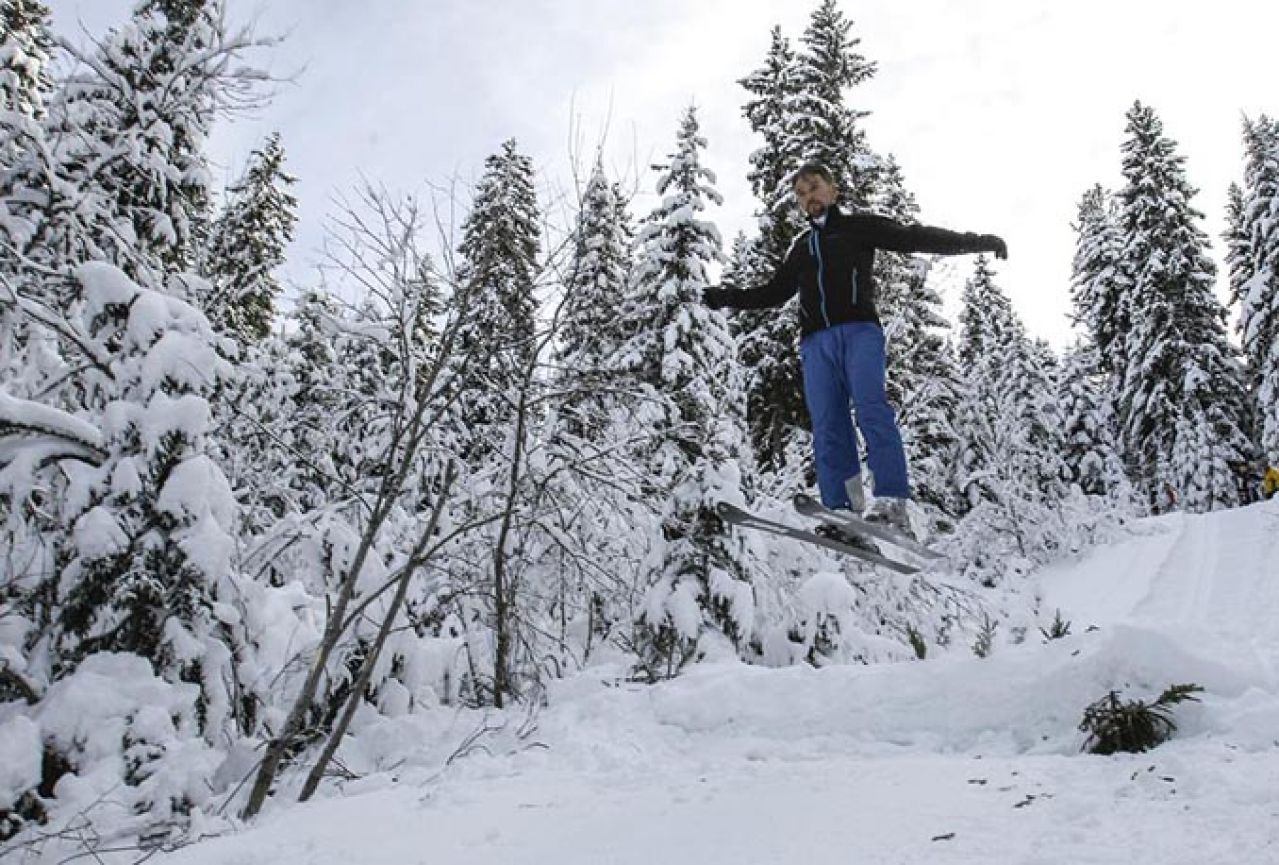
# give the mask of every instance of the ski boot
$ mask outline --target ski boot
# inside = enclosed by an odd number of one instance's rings
[[[851,527],[847,528],[829,523],[821,523],[813,529],[814,534],[878,555],[880,551],[878,546],[868,538],[854,531]],[[833,508],[838,512],[845,512],[853,516],[856,512],[850,508]]]
[[[916,540],[910,521],[907,506],[907,499],[903,498],[884,497],[874,499],[864,517],[866,521],[878,524],[896,531],[911,539]]]

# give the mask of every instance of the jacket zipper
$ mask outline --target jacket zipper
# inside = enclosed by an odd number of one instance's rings
[[[826,293],[824,287],[824,264],[821,254],[817,228],[812,230],[809,243],[810,249],[817,262],[817,274],[822,316],[828,329],[831,325],[827,308]]]

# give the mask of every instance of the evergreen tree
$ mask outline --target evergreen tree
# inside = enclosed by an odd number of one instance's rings
[[[216,114],[238,95],[246,74],[226,62],[240,50],[226,39],[224,0],[149,0],[138,5],[129,23],[104,38],[93,61],[68,80],[50,114],[62,176],[85,189],[101,191],[93,204],[105,212],[96,218],[91,242],[110,260],[147,285],[160,286],[163,272],[189,269],[194,263],[193,229],[209,207],[210,176],[204,146]]]
[[[1096,360],[1103,371],[1122,380],[1124,353],[1123,340],[1128,330],[1130,311],[1125,305],[1127,290],[1119,264],[1123,242],[1113,199],[1099,184],[1085,193],[1078,208],[1078,221],[1074,227],[1076,234],[1076,249],[1072,267],[1071,294],[1074,309],[1073,320],[1080,326],[1095,349]]]
[[[1243,189],[1232,187],[1230,228],[1227,237],[1231,296],[1240,305],[1239,326],[1248,367],[1249,381],[1257,409],[1257,431],[1261,454],[1269,465],[1279,464],[1279,123],[1263,116],[1254,121],[1244,120],[1245,165]]]
[[[700,134],[695,109],[690,108],[681,121],[676,148],[667,164],[656,166],[661,204],[646,219],[640,231],[634,295],[631,306],[633,336],[627,353],[639,380],[655,393],[662,415],[653,419],[653,437],[642,455],[655,500],[661,503],[664,546],[639,617],[636,643],[641,671],[653,678],[671,675],[696,655],[707,622],[740,647],[751,638],[753,599],[742,549],[715,514],[714,504],[719,499],[743,500],[740,462],[747,453],[732,338],[723,315],[700,304],[700,292],[707,284],[707,267],[722,260],[720,237],[713,224],[699,218],[709,204],[720,204],[713,173],[701,163],[706,141]]]
[[[1086,495],[1126,495],[1128,486],[1118,445],[1118,431],[1113,407],[1106,384],[1107,378],[1102,369],[1097,350],[1090,342],[1079,342],[1067,353],[1062,366],[1060,383],[1063,418],[1064,459],[1070,480]]]
[[[1022,404],[1026,440],[1029,450],[1036,455],[1027,471],[1042,501],[1049,504],[1063,500],[1071,476],[1064,459],[1066,449],[1064,437],[1065,415],[1060,398],[1062,369],[1059,359],[1045,340],[1035,339],[1026,344],[1025,356],[1014,355],[1011,369],[1015,376],[1012,381],[1013,398]]]
[[[852,24],[839,9],[836,0],[821,0],[800,40],[805,49],[799,55],[794,76],[794,95],[789,109],[790,151],[801,154],[804,159],[816,161],[830,168],[844,201],[865,208],[873,198],[877,180],[877,160],[871,155],[860,122],[869,112],[848,107],[845,100],[846,91],[874,75],[876,66],[857,51],[861,40],[851,36]]]
[[[1030,341],[1006,294],[995,283],[986,258],[979,257],[974,276],[966,283],[962,298],[959,356],[968,381],[961,412],[960,489],[965,491],[972,506],[983,500],[1008,501],[1013,498],[1039,503],[1057,500],[1064,493],[1061,437],[1062,421],[1053,377],[1055,362],[1045,344]]]
[[[0,58],[0,99],[6,110],[37,118],[43,115],[45,98],[52,87],[48,66],[53,44],[48,28],[50,14],[46,5],[38,0],[4,0],[0,5],[0,44],[4,45],[3,54]]]
[[[40,121],[52,85],[47,71],[52,45],[48,28],[49,12],[43,4],[32,0],[3,0],[0,4],[0,244],[8,248],[0,260],[0,274],[14,284],[21,282],[20,269],[9,250],[24,248],[33,229],[22,191],[27,184],[22,176],[24,168],[29,174],[34,160],[31,151],[38,151],[44,146]],[[31,392],[20,384],[23,379],[44,378],[29,366],[36,360],[25,356],[29,325],[6,290],[0,289],[0,379],[19,392]]]
[[[1228,269],[1229,302],[1233,306],[1242,306],[1246,293],[1247,284],[1251,276],[1252,264],[1252,250],[1246,216],[1246,208],[1243,189],[1236,183],[1232,182],[1227,189],[1226,218],[1226,229],[1223,235],[1226,245],[1226,261]],[[1238,324],[1242,329],[1242,321]]]
[[[966,498],[965,528],[956,533],[966,547],[963,555],[983,581],[992,584],[1001,574],[1023,571],[1068,540],[1072,534],[1061,513],[1061,505],[1068,492],[1062,412],[1058,397],[1055,360],[1044,343],[1031,341],[1003,291],[998,288],[983,255],[963,292],[959,351],[966,380],[959,402],[957,423],[956,486]]]
[[[890,401],[898,408],[898,419],[907,453],[914,499],[929,507],[931,518],[946,523],[945,515],[955,516],[961,506],[952,486],[950,464],[956,442],[953,426],[962,379],[945,336],[950,326],[943,313],[941,297],[927,285],[929,262],[923,257],[880,251],[876,256],[877,304],[887,337],[887,388]],[[899,164],[890,156],[886,161],[875,204],[876,211],[905,224],[917,223],[918,205],[906,186]]]
[[[206,731],[235,710],[229,693],[231,640],[212,610],[229,595],[234,504],[224,476],[209,456],[209,399],[231,374],[217,355],[206,319],[177,296],[189,294],[200,281],[173,273],[170,259],[141,241],[125,209],[143,213],[144,179],[179,211],[201,181],[202,133],[213,116],[213,104],[231,85],[223,64],[237,52],[194,33],[219,33],[220,18],[209,18],[182,38],[165,43],[161,13],[140,6],[130,27],[108,38],[96,59],[44,100],[44,123],[26,136],[5,170],[5,233],[21,255],[4,257],[8,288],[33,328],[27,338],[25,368],[51,374],[23,389],[38,401],[23,405],[42,416],[61,417],[82,444],[37,462],[14,496],[15,512],[57,514],[45,532],[43,584],[21,600],[32,624],[30,641],[53,649],[53,657],[40,661],[55,679],[100,649],[139,654],[163,677],[198,683]],[[143,222],[171,240],[171,225],[153,211]],[[166,50],[172,55],[163,70],[147,65]],[[181,140],[186,158],[167,160]],[[134,280],[112,264],[115,259],[140,277]]]
[[[465,365],[461,374],[460,431],[466,441],[463,452],[470,466],[479,466],[501,446],[515,411],[514,393],[536,352],[535,315],[541,232],[532,161],[518,152],[516,141],[509,140],[485,162],[485,172],[478,183],[472,209],[463,224],[458,281],[468,298],[469,318],[460,336],[459,351]]]
[[[103,350],[109,378],[85,381],[101,432],[101,458],[71,471],[60,500],[60,520],[69,530],[59,547],[58,566],[41,595],[56,613],[57,671],[65,672],[96,651],[141,654],[165,680],[193,682],[200,687],[203,718],[212,733],[236,710],[229,695],[231,646],[214,607],[229,600],[235,505],[226,477],[208,455],[209,397],[232,370],[214,351],[208,322],[197,310],[164,294],[139,287],[112,265],[94,262],[76,267],[77,293],[84,298],[81,328]]]
[[[754,247],[744,232],[739,231],[733,239],[721,276],[721,284],[726,287],[737,289],[746,289],[752,286],[753,275],[755,267],[752,259]]]
[[[272,134],[260,149],[253,151],[243,178],[228,190],[229,201],[212,228],[212,237],[205,264],[205,272],[213,287],[214,295],[204,300],[205,311],[216,328],[235,335],[240,342],[246,344],[263,339],[269,332],[276,313],[276,303],[283,289],[274,273],[283,263],[296,221],[297,200],[288,189],[296,180],[284,171],[284,152],[278,134]]]
[[[1107,495],[1117,502],[1127,503],[1132,493],[1123,464],[1114,398],[1118,383],[1124,379],[1125,340],[1131,317],[1128,292],[1121,261],[1123,243],[1116,200],[1099,184],[1086,191],[1079,204],[1071,290],[1073,324],[1082,331],[1083,339],[1067,354],[1062,370],[1061,395],[1064,416],[1065,460],[1070,479],[1087,495]]]
[[[762,138],[762,144],[750,157],[749,181],[760,205],[758,216],[759,231],[749,255],[742,255],[733,276],[738,286],[748,288],[770,279],[803,226],[803,219],[794,206],[790,178],[803,159],[791,130],[792,109],[798,87],[796,77],[798,68],[794,50],[779,28],[773,28],[769,50],[762,67],[738,82],[751,94],[742,110],[752,130]],[[733,317],[732,325],[739,342],[739,358],[748,371],[746,411],[754,450],[763,470],[779,470],[793,441],[808,438],[809,419],[804,401],[796,329],[797,299],[792,299],[780,310],[742,311]]]
[[[572,243],[572,255],[564,288],[565,294],[557,329],[558,344],[554,356],[561,388],[579,393],[565,409],[574,418],[570,425],[574,434],[588,436],[604,422],[607,400],[587,398],[590,391],[607,390],[617,377],[619,351],[624,339],[621,316],[630,272],[633,235],[625,198],[616,184],[609,182],[598,163],[585,188]]]
[[[927,285],[927,265],[919,259],[910,284],[911,289],[897,315],[886,323],[889,353],[889,398],[898,408],[898,416],[910,468],[913,498],[929,509],[931,518],[943,529],[964,509],[952,482],[951,464],[957,444],[955,426],[964,380],[946,336],[950,326],[942,314],[940,296]]]
[[[796,79],[798,68],[794,49],[776,26],[771,33],[770,47],[762,67],[738,82],[750,96],[742,109],[751,129],[761,137],[762,145],[749,156],[751,167],[747,176],[753,192],[760,203],[758,253],[771,265],[780,264],[791,242],[803,227],[803,219],[793,204],[790,181],[794,171],[803,162],[803,152],[796,149],[798,141],[792,134],[789,124],[799,84]]]
[[[957,352],[961,367],[966,370],[975,369],[978,364],[987,362],[1004,347],[1026,339],[1024,327],[1014,310],[1008,297],[994,282],[994,275],[985,256],[979,256],[972,276],[966,283],[961,297],[960,330]]]
[[[1191,203],[1196,190],[1188,183],[1182,158],[1152,109],[1137,102],[1127,114],[1127,137],[1123,145],[1123,171],[1127,185],[1119,192],[1121,229],[1125,242],[1120,263],[1131,319],[1124,345],[1123,377],[1119,385],[1118,406],[1126,463],[1139,489],[1156,507],[1167,508],[1175,502],[1195,512],[1231,506],[1239,502],[1239,475],[1250,463],[1246,396],[1240,366],[1226,337],[1225,311],[1214,295],[1215,267],[1207,253],[1207,238],[1197,224],[1201,216]]]

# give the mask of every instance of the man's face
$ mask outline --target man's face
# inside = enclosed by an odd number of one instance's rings
[[[802,175],[796,179],[793,187],[799,207],[808,218],[818,218],[834,204],[838,193],[835,186],[827,181],[819,175]]]

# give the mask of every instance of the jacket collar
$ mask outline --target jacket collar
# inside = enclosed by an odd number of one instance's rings
[[[830,228],[844,218],[844,215],[840,209],[838,203],[831,206],[823,215],[820,222],[811,218],[809,221],[810,226],[816,233]]]

